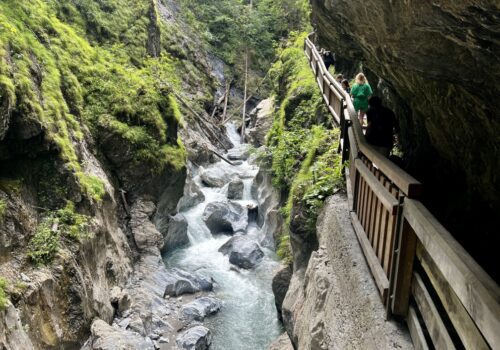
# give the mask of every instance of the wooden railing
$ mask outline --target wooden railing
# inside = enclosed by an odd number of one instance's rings
[[[363,131],[349,96],[327,71],[310,35],[305,43],[305,51],[325,101],[334,120],[341,128],[340,148],[344,162],[348,162],[346,176],[352,223],[361,247],[387,310],[387,316],[396,315],[406,318],[415,346],[420,349],[427,349],[429,344],[438,349],[452,349],[456,348],[477,349],[500,348],[500,288],[475,262],[418,200],[422,192],[422,184],[377,151],[366,142]]]

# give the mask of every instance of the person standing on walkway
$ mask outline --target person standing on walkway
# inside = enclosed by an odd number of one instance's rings
[[[358,113],[358,116],[361,126],[363,126],[364,120],[365,115],[368,108],[368,100],[373,93],[371,87],[368,82],[364,74],[359,72],[355,79],[355,83],[351,90],[351,95],[353,99],[353,104],[355,109]]]
[[[349,82],[347,79],[343,79],[341,83],[343,89],[349,94],[350,94],[351,90]]]
[[[378,96],[373,96],[368,100],[369,106],[367,113],[367,121],[368,123],[365,136],[367,142],[375,148],[379,152],[388,158],[393,147],[393,139],[394,133],[398,131],[398,126],[394,112],[382,105],[382,101]]]
[[[329,51],[325,50],[322,55],[324,64],[325,64],[326,70],[328,71],[330,66],[335,64],[335,59],[334,54],[333,54]]]

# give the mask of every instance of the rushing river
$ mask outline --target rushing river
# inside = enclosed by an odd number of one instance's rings
[[[205,195],[204,202],[182,213],[187,219],[190,245],[169,253],[164,259],[168,268],[176,267],[192,272],[199,272],[212,277],[218,283],[214,291],[216,297],[223,301],[223,309],[217,314],[205,319],[204,325],[211,330],[213,337],[211,349],[218,350],[263,350],[283,332],[282,328],[278,320],[271,285],[273,273],[278,265],[275,253],[268,249],[261,247],[265,254],[264,258],[256,268],[250,270],[238,269],[229,263],[229,259],[217,250],[232,237],[224,235],[212,235],[201,218],[207,204],[213,202],[227,201],[227,184],[221,188],[204,187],[195,167],[194,172],[194,180]],[[240,165],[233,166],[221,161],[210,166],[217,168],[220,173],[235,174],[244,181],[243,199],[234,201],[244,206],[257,204],[251,190],[253,180],[259,169],[245,161]],[[228,125],[228,134],[235,147],[229,152],[242,152],[248,146],[240,143],[240,138],[233,125]],[[246,235],[253,238],[257,243],[263,240],[263,234],[256,223],[251,222],[247,229]]]

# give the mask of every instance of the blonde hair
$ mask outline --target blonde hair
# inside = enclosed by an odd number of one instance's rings
[[[367,82],[367,80],[364,74],[362,73],[358,73],[360,74],[357,74],[355,78],[355,82],[360,85],[366,84]]]

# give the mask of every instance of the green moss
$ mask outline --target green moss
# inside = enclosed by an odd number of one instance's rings
[[[301,210],[305,221],[299,223],[302,231],[313,235],[318,214],[326,198],[343,186],[343,180],[340,156],[337,152],[339,129],[331,129],[331,118],[323,103],[319,89],[302,48],[306,33],[302,33],[280,52],[280,58],[270,71],[274,84],[274,91],[280,107],[274,116],[273,125],[267,137],[267,144],[272,156],[272,164],[273,184],[288,196],[281,212],[285,221],[285,228],[281,234],[278,249],[279,256],[288,261],[292,260],[288,233],[292,211]]]
[[[10,179],[0,178],[0,190],[1,190],[9,194],[18,194],[20,193],[22,189],[23,181],[22,179]]]
[[[60,248],[62,238],[66,238],[75,241],[79,241],[88,235],[89,222],[90,217],[76,213],[73,202],[67,202],[67,205],[63,208],[55,211],[49,212],[43,220],[39,224],[35,233],[28,246],[28,255],[33,263],[38,266],[50,264],[57,254]]]
[[[106,192],[103,181],[99,178],[95,176],[85,174],[81,172],[77,172],[76,174],[79,180],[79,181],[88,197],[93,199],[98,202],[102,200]]]
[[[6,309],[8,303],[7,286],[7,280],[4,278],[0,277],[0,311],[2,311]]]

